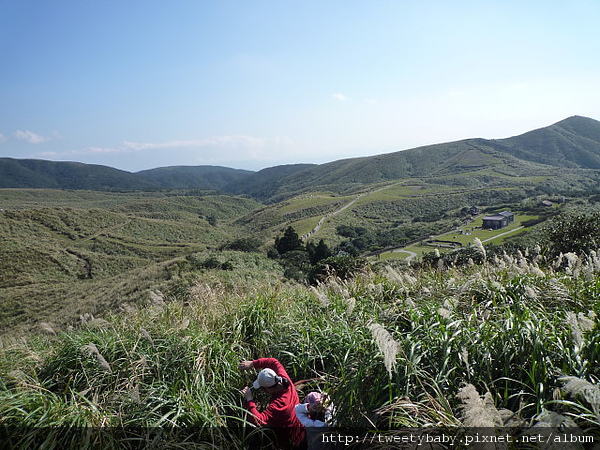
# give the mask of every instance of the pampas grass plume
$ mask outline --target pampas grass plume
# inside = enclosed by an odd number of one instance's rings
[[[595,414],[600,417],[600,387],[584,379],[572,376],[564,376],[559,378],[559,381],[565,382],[564,388],[565,392],[573,396],[581,395],[592,407]]]
[[[503,422],[499,413],[494,404],[491,393],[488,391],[482,398],[479,394],[476,388],[471,384],[467,384],[459,390],[457,396],[463,403],[462,409],[463,411],[463,426],[468,427],[494,427],[503,426]]]
[[[473,243],[475,247],[482,255],[485,261],[487,254],[482,242],[479,238],[475,238],[473,242]]]
[[[391,380],[392,374],[395,370],[397,353],[398,355],[400,348],[399,343],[395,341],[389,332],[381,325],[377,323],[373,323],[368,326],[376,342],[379,349],[382,353],[384,357],[384,364]]]
[[[96,357],[99,366],[104,370],[108,372],[112,372],[110,365],[106,360],[101,354],[94,343],[90,343],[82,348],[82,350],[85,350]]]
[[[50,335],[56,335],[56,333],[52,326],[45,322],[41,322],[40,324],[39,322],[39,326],[44,333]]]
[[[311,286],[311,291],[319,301],[320,303],[323,307],[327,307],[329,304],[329,300],[328,296],[324,292],[319,289],[318,289],[313,286]]]

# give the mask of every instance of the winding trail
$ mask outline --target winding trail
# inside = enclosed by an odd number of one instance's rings
[[[385,190],[403,182],[396,182],[376,189],[359,194],[353,199],[338,209],[320,218],[314,228],[308,233],[301,236],[301,240],[305,241],[310,237],[320,231],[327,219],[340,213],[354,205],[361,197]],[[417,255],[416,253],[405,249],[402,247],[398,247],[391,250],[392,252],[405,253],[409,254],[405,259],[407,261],[414,259]],[[523,226],[504,232],[484,240],[482,240],[482,243],[490,241],[507,234],[520,230]],[[460,190],[465,191],[479,190],[483,188],[474,188],[470,189]],[[434,196],[439,194],[427,194],[426,196]],[[444,233],[438,236],[441,236],[448,233]]]
[[[320,218],[315,227],[309,232],[300,238],[304,241],[319,231],[324,224],[326,219],[336,215],[349,208],[355,204],[361,197],[373,194],[393,187],[400,184],[403,184],[406,180],[394,182],[376,189],[359,194],[352,200],[338,209]],[[447,192],[446,194],[483,190],[488,188],[467,188],[465,189],[459,189],[455,191]],[[439,196],[439,193],[422,194],[420,197],[432,197]]]
[[[306,240],[306,239],[319,231],[322,227],[326,219],[333,216],[338,214],[347,209],[357,202],[360,197],[367,194],[360,194],[349,202],[337,210],[322,217],[318,221],[315,227],[308,233],[302,236],[302,240]]]
[[[410,255],[405,258],[405,261],[409,261],[413,259],[417,256],[417,253],[404,249],[394,249],[393,252],[402,253],[406,253]]]
[[[483,243],[493,240],[504,235],[512,233],[525,227],[522,226],[520,226],[518,227],[496,235],[492,237],[481,241]]]
[[[403,182],[395,182],[388,185],[369,191],[359,194],[353,199],[338,209],[320,218],[315,227],[309,232],[300,238],[304,241],[316,233],[321,229],[324,224],[326,219],[336,215],[340,213],[354,205],[360,198],[380,191],[385,190],[402,183]]]

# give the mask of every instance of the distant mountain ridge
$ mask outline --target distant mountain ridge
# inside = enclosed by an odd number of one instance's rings
[[[139,175],[105,166],[80,163],[76,162],[58,162],[34,159],[24,159],[0,158],[0,188],[38,188],[106,191],[117,190],[127,191],[156,189],[157,185],[152,181]]]
[[[219,190],[232,183],[240,182],[255,173],[252,171],[215,166],[170,166],[136,172],[136,174],[153,181],[165,189],[210,189]]]
[[[411,177],[437,177],[455,175],[479,169],[500,168],[513,172],[539,170],[548,167],[600,170],[600,122],[586,117],[573,116],[552,125],[509,138],[488,140],[477,138],[431,145],[375,156],[345,159],[319,165],[311,164],[300,164],[276,166],[256,172],[216,166],[182,166],[164,167],[132,173],[104,166],[70,162],[57,162],[27,159],[0,158],[0,188],[41,188],[127,191],[167,189],[210,189],[232,194],[244,194],[260,200],[277,200],[296,193],[323,189],[338,192],[349,191],[370,184]]]
[[[502,150],[507,152],[518,158],[534,162],[556,166],[577,168],[600,169],[600,122],[579,116],[573,116],[547,127],[531,131],[515,137],[493,141],[501,145]]]
[[[320,165],[296,172],[278,180],[272,180],[269,191],[255,192],[254,199],[277,201],[298,193],[319,190],[327,190],[338,193],[355,191],[366,185],[404,178],[427,177],[440,177],[457,175],[479,169],[491,168],[515,174],[547,173],[547,169],[553,167],[600,170],[600,121],[579,116],[573,116],[550,126],[510,138],[495,140],[476,138],[446,143],[430,145],[376,156],[346,159]],[[226,186],[225,191],[236,192],[235,186]]]

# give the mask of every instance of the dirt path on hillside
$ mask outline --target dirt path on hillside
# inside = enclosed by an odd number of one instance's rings
[[[315,227],[308,233],[302,236],[302,240],[305,240],[319,231],[322,227],[325,221],[325,220],[342,212],[350,207],[357,202],[359,198],[368,194],[360,194],[349,202],[341,207],[339,209],[320,218]]]
[[[400,249],[396,249],[392,250],[393,252],[402,253],[407,253],[408,255],[405,259],[405,261],[409,261],[413,259],[417,256],[417,253],[404,249],[398,248]]]
[[[360,198],[389,188],[400,183],[394,183],[374,190],[359,194],[353,199],[338,209],[320,218],[315,227],[308,233],[302,236],[301,239],[304,241],[319,231],[322,227],[327,219],[340,213],[354,205]]]
[[[119,223],[110,227],[105,228],[89,236],[82,239],[83,240],[92,240],[99,237],[100,236],[105,235],[110,231],[120,228],[122,228],[131,223],[131,219],[130,219],[122,223]]]
[[[487,242],[502,236],[508,234],[512,233],[521,229],[525,227],[521,226],[516,228],[499,234],[487,239],[480,241],[483,243]]]
[[[390,188],[404,182],[397,182],[369,191],[359,194],[353,199],[338,209],[320,218],[314,228],[309,232],[301,237],[302,241],[306,241],[310,237],[320,231],[327,219],[336,215],[351,207],[362,197],[376,193]],[[456,191],[457,192],[463,192],[481,190],[485,188],[467,188]],[[421,197],[436,196],[440,194],[426,194]],[[407,260],[414,258],[416,254],[407,256]],[[391,251],[396,251],[403,248],[401,247],[397,247]],[[487,240],[490,240],[502,235],[501,234]],[[517,229],[506,232],[509,233]],[[414,252],[406,251],[408,253],[412,253]],[[455,194],[455,191],[450,192]]]

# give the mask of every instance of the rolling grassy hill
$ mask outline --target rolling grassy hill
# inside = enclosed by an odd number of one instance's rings
[[[600,169],[600,127],[598,121],[578,116],[573,116],[548,127],[528,132],[519,136],[501,140],[493,141],[500,145],[499,149],[521,159],[554,166],[576,168]]]
[[[220,190],[227,185],[241,182],[255,172],[214,166],[172,166],[140,171],[135,174],[154,181],[159,186],[164,189],[197,189]]]
[[[364,249],[383,248],[451,230],[463,221],[462,209],[472,206],[514,205],[549,194],[574,195],[597,192],[600,177],[591,157],[597,150],[600,122],[576,116],[547,128],[501,141],[472,139],[365,158],[348,159],[321,165],[278,166],[255,173],[215,167],[182,167],[162,168],[135,174],[99,166],[70,163],[0,159],[4,185],[12,179],[28,183],[40,175],[38,186],[66,184],[73,189],[0,189],[0,253],[3,269],[0,279],[0,300],[7,306],[0,322],[10,326],[41,321],[43,312],[56,314],[69,303],[71,313],[63,316],[65,322],[81,311],[110,309],[122,302],[142,298],[153,285],[175,279],[182,265],[195,264],[228,241],[250,236],[261,241],[265,250],[286,227],[291,226],[314,242],[324,239],[331,248],[346,239],[336,231],[342,226],[366,229],[372,242],[364,243]],[[261,198],[265,203],[230,195],[212,195],[199,189],[216,187]],[[89,185],[99,186],[98,191],[78,190],[77,177],[86,177]],[[541,158],[538,142],[552,142],[554,150]],[[178,191],[159,190],[157,186],[183,187],[189,187]],[[106,192],[110,189],[150,189],[133,192]]]
[[[470,139],[454,142],[432,145],[376,156],[335,161],[297,172],[278,180],[268,193],[258,193],[258,198],[263,201],[279,201],[299,193],[323,190],[344,194],[360,192],[368,185],[406,178],[444,178],[461,177],[465,180],[477,171],[487,171],[487,182],[501,183],[506,181],[506,175],[514,177],[550,176],[559,180],[565,175],[572,179],[581,176],[598,179],[596,170],[600,168],[600,143],[597,138],[600,133],[600,122],[592,119],[575,116],[551,126],[503,140]],[[567,168],[572,170],[567,173],[563,171]],[[595,171],[590,176],[589,170]]]
[[[518,176],[555,176],[556,168],[586,171],[600,169],[600,122],[589,118],[574,116],[549,126],[514,137],[500,140],[472,139],[432,145],[369,157],[347,159],[319,165],[305,164],[278,166],[256,172],[209,166],[186,167],[182,166],[159,168],[133,173],[102,166],[65,162],[0,158],[0,188],[44,188],[125,191],[139,191],[163,189],[211,189],[233,194],[245,194],[262,201],[274,203],[301,193],[326,190],[339,194],[357,192],[372,184],[413,177],[450,177],[485,169],[490,170],[489,177],[507,175]]]
[[[348,237],[340,229],[355,233],[365,245],[386,246],[455,229],[465,218],[465,207],[522,208],[519,221],[542,216],[534,209],[549,193],[581,195],[598,192],[598,173],[561,144],[554,145],[571,168],[520,159],[508,151],[511,143],[469,140],[387,155],[341,161],[320,166],[283,166],[243,176],[235,182],[266,202],[196,189],[126,192],[47,189],[0,189],[0,418],[25,443],[50,441],[59,448],[72,437],[61,428],[103,430],[124,427],[159,430],[166,425],[175,433],[198,430],[197,442],[222,448],[246,448],[247,432],[239,389],[249,380],[236,369],[240,360],[270,355],[281,359],[294,379],[309,380],[300,390],[324,389],[334,397],[342,426],[423,427],[435,424],[449,430],[471,426],[467,412],[472,401],[480,425],[524,431],[551,418],[598,433],[598,377],[600,262],[597,252],[551,259],[541,248],[494,257],[477,247],[481,261],[433,268],[379,259],[348,280],[333,277],[312,288],[285,278],[283,267],[265,255],[274,238],[290,225],[313,241],[323,239],[332,247]],[[264,244],[255,252],[225,250],[223,245],[248,236]],[[567,129],[591,123],[574,118],[550,132],[564,137]],[[448,237],[467,245],[473,236],[483,240],[495,237],[480,229],[470,237]],[[582,211],[585,201],[570,197],[562,207]],[[229,182],[227,170],[214,183]],[[597,209],[600,196],[589,196]],[[172,172],[156,171],[157,179]]]
[[[86,164],[74,162],[58,162],[30,159],[0,158],[0,188],[37,188],[118,191],[150,190],[159,188],[157,184],[143,177],[124,171],[105,166]]]
[[[225,272],[215,269],[195,274],[183,288],[154,292],[145,304],[129,305],[118,314],[101,319],[84,314],[72,330],[58,331],[46,323],[41,329],[45,334],[0,339],[0,416],[4,425],[2,439],[11,439],[12,448],[82,448],[81,441],[89,448],[123,448],[123,428],[136,447],[143,440],[161,448],[191,446],[205,448],[248,449],[257,431],[248,423],[240,388],[251,383],[257,374],[240,372],[239,361],[268,356],[278,358],[294,381],[305,380],[297,386],[301,398],[314,389],[327,392],[336,404],[338,426],[356,436],[364,430],[391,440],[406,437],[411,430],[419,436],[455,436],[486,440],[512,437],[520,449],[523,437],[532,436],[534,442],[558,435],[560,449],[571,436],[593,438],[574,448],[586,448],[600,436],[598,367],[600,266],[597,254],[569,256],[566,266],[534,250],[530,253],[484,259],[481,263],[435,270],[387,266],[364,271],[350,280],[331,279],[315,288],[279,282],[264,275],[277,273],[265,265]],[[146,290],[153,277],[162,276],[160,270],[144,271],[127,280],[116,281],[108,294],[118,295],[137,286]],[[182,285],[181,276],[171,286]]]
[[[185,257],[218,247],[237,236],[236,229],[229,224],[234,219],[260,205],[249,199],[226,196],[180,196],[161,194],[114,194],[80,191],[72,192],[44,190],[0,190],[0,202],[4,207],[0,215],[0,256],[2,267],[0,278],[0,301],[3,305],[0,322],[5,329],[29,325],[49,318],[64,325],[84,312],[98,312],[115,308],[122,302],[133,301],[147,295],[148,288],[177,276],[178,265],[190,263]]]

